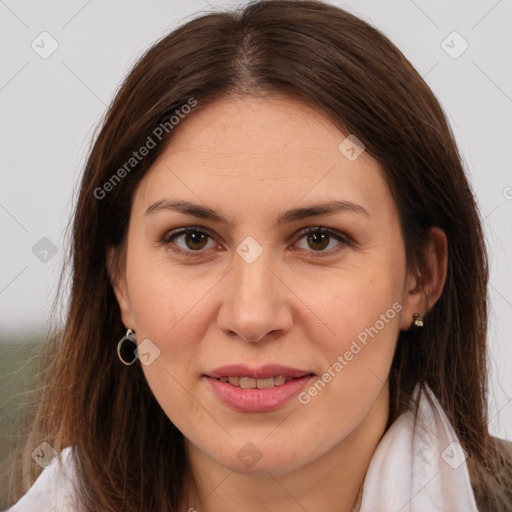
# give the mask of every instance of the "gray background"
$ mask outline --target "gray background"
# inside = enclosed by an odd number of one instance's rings
[[[35,333],[45,335],[63,256],[64,231],[70,214],[77,183],[89,148],[94,129],[124,76],[139,55],[153,42],[196,13],[244,2],[169,1],[72,0],[32,1],[0,0],[0,48],[2,63],[0,71],[0,145],[1,153],[0,221],[2,241],[0,245],[0,340],[4,342]],[[381,29],[402,51],[426,80],[442,104],[455,134],[480,205],[488,242],[491,271],[491,312],[489,338],[491,353],[491,432],[512,441],[512,374],[507,367],[512,360],[512,279],[511,266],[512,244],[512,174],[510,168],[510,152],[512,128],[512,0],[435,1],[407,0],[361,0],[345,2],[330,2],[345,8]],[[49,57],[41,58],[53,45],[59,46]]]

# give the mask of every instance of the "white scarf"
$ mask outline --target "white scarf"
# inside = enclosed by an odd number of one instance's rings
[[[457,436],[434,394],[427,385],[426,391],[435,403],[432,408],[424,393],[420,397],[416,427],[413,431],[414,411],[412,407],[406,412],[398,417],[381,439],[370,462],[364,482],[360,512],[478,512],[470,481],[465,454],[458,441]],[[412,396],[413,400],[420,390],[417,384]]]
[[[435,407],[431,407],[424,394],[420,398],[417,424],[413,431],[414,412],[413,408],[398,417],[381,439],[371,460],[364,482],[360,512],[478,512],[471,486],[464,454],[459,444],[455,433],[431,390],[427,388]],[[76,496],[71,456],[71,447],[67,447],[45,468],[29,491],[7,512],[68,512],[77,511],[74,501]],[[413,394],[413,399],[420,390],[417,384]]]

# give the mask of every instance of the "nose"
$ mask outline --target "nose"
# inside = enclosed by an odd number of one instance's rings
[[[229,273],[224,283],[222,301],[217,319],[219,328],[231,337],[238,337],[244,341],[257,342],[273,339],[283,335],[291,329],[293,321],[290,299],[293,295],[274,270],[278,266],[272,259],[271,251],[264,251],[257,259],[249,263],[236,253],[233,263],[234,267]]]

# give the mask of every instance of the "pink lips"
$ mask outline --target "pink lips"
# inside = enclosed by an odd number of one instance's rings
[[[277,376],[281,376],[299,378],[312,373],[310,372],[279,365],[267,365],[257,368],[252,369],[244,365],[230,365],[221,367],[209,372],[207,376],[217,379],[221,377],[242,376],[260,379]]]
[[[310,372],[279,365],[268,365],[258,368],[251,368],[244,365],[229,365],[210,371],[204,376],[212,387],[216,395],[227,405],[237,410],[247,412],[261,412],[274,410],[282,406],[299,393],[305,385],[314,375]],[[252,388],[247,389],[218,380],[223,377],[244,377],[252,379],[268,379],[272,377],[286,377],[287,381],[283,384],[264,389]]]

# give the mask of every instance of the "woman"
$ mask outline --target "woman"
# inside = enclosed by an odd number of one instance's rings
[[[336,510],[351,511],[511,510],[511,454],[503,443],[489,435],[486,416],[486,256],[479,215],[451,131],[432,92],[398,49],[377,30],[339,8],[314,1],[276,1],[251,3],[239,12],[208,14],[184,24],[149,50],[130,72],[110,108],[90,154],[83,177],[73,225],[71,302],[67,321],[47,371],[42,400],[27,449],[24,496],[11,511],[55,509],[98,511]],[[43,473],[32,487],[37,458],[46,460]]]

